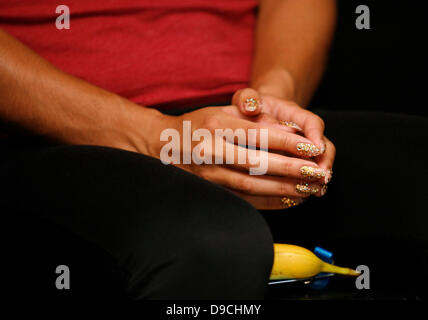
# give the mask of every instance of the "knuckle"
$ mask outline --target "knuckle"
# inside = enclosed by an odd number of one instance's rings
[[[285,161],[283,165],[284,165],[283,170],[284,173],[285,171],[285,176],[289,176],[292,168],[292,165],[290,161]]]
[[[329,147],[331,148],[333,155],[337,154],[336,153],[336,146],[332,143],[330,141]]]
[[[327,152],[333,156],[333,158],[336,154],[336,147],[330,140],[325,137],[324,140],[326,144],[326,148]]]
[[[305,115],[305,121],[304,121],[309,127],[313,127],[316,123],[318,128],[318,125],[323,131],[325,127],[325,123],[324,121],[321,117],[316,114],[309,111],[307,111],[307,112]],[[314,128],[310,128],[314,130],[315,130],[315,126]]]
[[[220,127],[220,123],[219,119],[215,116],[210,116],[206,118],[203,123],[203,127],[207,129],[212,131],[219,128]]]
[[[323,130],[325,127],[325,123],[323,119],[317,115],[315,115],[316,118]]]
[[[235,188],[245,193],[251,194],[254,192],[254,188],[253,184],[251,180],[247,178],[243,178],[239,177],[240,178],[235,179],[233,183],[234,187]]]
[[[288,134],[285,134],[281,135],[279,139],[280,139],[280,143],[282,147],[288,148],[290,143],[290,139]]]
[[[283,182],[280,182],[279,185],[279,191],[281,196],[284,196],[288,194],[289,192],[288,184]]]

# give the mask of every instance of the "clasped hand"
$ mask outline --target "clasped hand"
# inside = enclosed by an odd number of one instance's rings
[[[246,161],[238,161],[237,157],[238,151],[249,150],[234,138],[225,140],[224,149],[210,148],[210,155],[204,154],[204,158],[209,157],[214,160],[209,164],[181,163],[176,165],[205,179],[221,185],[229,189],[250,203],[258,209],[279,209],[298,204],[311,195],[322,196],[326,193],[326,185],[330,181],[335,154],[335,147],[324,135],[324,122],[320,117],[290,101],[283,100],[272,96],[260,94],[255,90],[247,88],[237,91],[234,95],[230,106],[207,107],[175,117],[166,116],[167,122],[163,127],[173,128],[182,133],[184,121],[191,121],[192,131],[204,128],[216,136],[216,129],[248,130],[253,129],[256,133],[254,141],[247,140],[250,146],[260,147],[261,129],[268,129],[268,150],[257,148],[256,154],[263,153],[268,161],[266,175],[249,175],[249,168],[255,165],[250,161],[248,151],[246,155]],[[230,159],[225,151],[227,147],[233,147],[235,159]],[[185,152],[183,144],[179,148],[181,153]],[[220,165],[215,159],[223,159]],[[198,142],[192,142],[193,148]],[[159,145],[158,151],[165,143]]]

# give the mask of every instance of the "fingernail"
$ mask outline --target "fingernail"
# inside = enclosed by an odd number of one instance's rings
[[[260,106],[260,102],[256,99],[252,98],[247,98],[244,103],[244,106],[245,110],[250,111],[248,112],[253,112]]]
[[[286,197],[282,197],[280,200],[282,205],[285,209],[296,206],[302,203],[303,203],[303,199],[300,198],[298,199],[293,200],[293,199]]]
[[[310,180],[314,180],[324,178],[329,174],[327,172],[320,168],[312,167],[308,166],[304,166],[300,168],[300,174],[305,178]]]
[[[326,150],[326,145],[323,141],[321,144],[321,154],[323,154]]]
[[[332,179],[333,174],[333,170],[332,169],[328,169],[328,173],[325,177],[325,182],[326,184],[330,182]]]
[[[315,194],[319,192],[319,188],[315,186],[311,185],[307,183],[296,184],[296,190],[298,193],[307,194]]]
[[[281,124],[281,125],[295,129],[299,131],[302,131],[302,127],[301,129],[296,123],[292,122],[285,121],[281,120],[279,120],[279,124]]]
[[[322,184],[321,187],[320,195],[323,196],[327,193],[328,186],[326,184]]]
[[[320,150],[315,145],[308,143],[297,143],[297,146],[296,146],[298,153],[304,156],[308,157],[312,157],[317,156],[321,154]]]

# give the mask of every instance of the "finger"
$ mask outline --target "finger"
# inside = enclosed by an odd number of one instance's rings
[[[229,128],[230,129],[214,129],[214,139],[207,139],[203,138],[203,142],[199,143],[197,138],[194,142],[195,144],[191,151],[192,162],[198,164],[225,164],[249,173],[253,175],[260,175],[267,174],[292,178],[309,181],[319,180],[324,177],[326,173],[318,166],[316,162],[306,159],[291,157],[273,152],[269,152],[269,141],[273,140],[267,136],[260,140],[266,140],[266,143],[259,143],[260,150],[256,150],[251,140],[257,140],[256,133],[251,137],[247,138],[247,132],[243,129],[235,131]],[[281,133],[281,138],[290,136],[302,139],[300,136],[288,133]],[[265,135],[274,130],[270,129],[265,131]],[[212,122],[209,127],[212,128]],[[236,124],[236,120],[232,123]],[[255,124],[248,122],[254,126]],[[251,146],[247,147],[248,143]]]
[[[232,98],[232,104],[238,106],[241,113],[247,116],[253,116],[257,115],[261,112],[262,108],[262,104],[260,94],[255,90],[250,88],[240,89],[240,90],[236,91]]]
[[[217,166],[215,167],[210,167],[204,170],[203,177],[208,180],[226,187],[227,188],[249,195],[286,197],[291,197],[304,198],[313,195],[320,196],[324,195],[322,187],[320,183],[303,183],[299,180],[269,176],[266,175],[260,176],[249,175],[246,173],[234,170],[221,166]]]
[[[301,125],[302,127],[303,134],[317,146],[321,150],[321,154],[325,152],[325,143],[322,138],[324,134],[324,121],[320,117],[309,111],[298,107],[293,114],[290,119],[295,122]]]
[[[300,132],[303,130],[296,123],[289,121],[279,120],[273,116],[267,113],[262,112],[257,115],[253,116],[247,116],[243,114],[236,106],[225,106],[227,107],[222,107],[224,112],[228,113],[228,114],[244,120],[250,121],[264,125],[267,127],[270,127],[292,133],[296,132]]]
[[[261,125],[271,128],[279,129],[284,131],[293,133],[297,132],[301,132],[303,130],[296,123],[289,121],[279,120],[274,117],[273,116],[263,112],[258,115],[246,120],[252,121]]]
[[[222,121],[223,127],[230,128],[236,132],[237,129],[244,129],[244,133],[248,135],[247,144],[249,146],[254,146],[265,149],[269,148],[269,150],[281,150],[296,155],[306,157],[313,157],[321,154],[321,150],[308,139],[299,135],[282,131],[283,130],[272,128],[267,128],[260,124],[254,123],[250,121],[229,117],[231,118],[226,118]],[[243,134],[241,130],[241,135]]]
[[[326,145],[326,149],[324,154],[320,155],[317,159],[318,166],[324,170],[327,174],[325,176],[325,183],[329,183],[331,180],[333,172],[332,168],[333,168],[334,161],[336,153],[336,149],[334,145],[327,137],[323,137],[323,139]]]
[[[233,167],[253,174],[267,174],[276,176],[280,176],[307,181],[324,181],[325,178],[330,172],[320,167],[316,162],[298,158],[290,157],[262,150],[250,150],[241,146],[225,142],[223,149],[222,155],[224,155],[224,164],[229,164]]]
[[[245,200],[255,207],[256,209],[261,210],[273,210],[288,209],[295,206],[302,204],[305,200],[301,198],[279,197],[256,196],[248,195],[235,191],[231,191],[239,197]]]
[[[277,119],[282,120],[286,119],[286,121],[293,123],[302,128],[303,134],[317,146],[322,152],[325,150],[325,146],[324,142],[322,138],[324,134],[324,121],[320,117],[313,113],[309,111],[302,108],[296,104],[284,101],[271,101],[267,100],[264,107],[268,113],[274,115]]]

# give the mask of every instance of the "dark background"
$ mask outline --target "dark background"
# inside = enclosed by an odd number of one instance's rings
[[[428,115],[426,102],[427,84],[427,48],[428,12],[423,1],[410,0],[406,1],[367,0],[338,0],[338,24],[328,66],[322,82],[312,102],[310,107],[340,110],[366,109],[424,115]],[[355,25],[355,20],[360,15],[355,13],[356,6],[364,4],[370,8],[370,30],[358,30]]]

